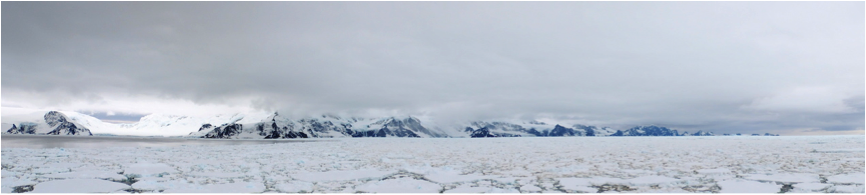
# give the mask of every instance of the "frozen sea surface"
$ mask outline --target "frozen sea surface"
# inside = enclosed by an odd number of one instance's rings
[[[2,192],[138,192],[249,193],[272,192],[354,193],[358,192],[379,193],[401,192],[408,193],[549,193],[564,192],[687,193],[738,192],[769,193],[806,193],[823,192],[864,193],[864,136],[698,137],[591,137],[471,139],[467,138],[414,139],[410,138],[370,138],[338,139],[326,142],[266,142],[234,144],[227,140],[221,144],[156,144],[127,147],[103,143],[103,147],[24,148],[7,145],[4,134],[2,153]]]

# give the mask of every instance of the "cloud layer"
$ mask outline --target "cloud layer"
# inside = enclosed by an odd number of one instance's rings
[[[5,2],[2,10],[2,77],[3,107],[52,107],[77,110],[144,114],[153,112],[186,114],[284,110],[294,114],[341,113],[355,115],[379,115],[398,114],[429,115],[443,121],[494,119],[548,119],[618,127],[654,123],[689,130],[712,130],[718,132],[780,132],[800,130],[862,130],[864,126],[864,2],[321,2]]]

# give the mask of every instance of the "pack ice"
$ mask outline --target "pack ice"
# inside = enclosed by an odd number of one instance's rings
[[[792,136],[780,137],[550,137],[483,139],[457,138],[384,138],[340,139],[336,141],[247,145],[194,145],[165,147],[52,148],[48,149],[2,148],[2,192],[48,193],[59,192],[92,193],[227,193],[392,193],[608,193],[612,192],[641,193],[742,193],[864,193],[864,136]]]

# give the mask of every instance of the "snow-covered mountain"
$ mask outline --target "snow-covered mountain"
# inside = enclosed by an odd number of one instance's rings
[[[624,131],[618,131],[610,136],[679,136],[677,130],[672,130],[668,128],[651,125],[649,126],[638,126],[628,129]]]
[[[516,124],[504,122],[487,122],[480,121],[471,123],[463,130],[466,132],[472,137],[552,137],[575,136],[608,136],[612,134],[616,131],[607,127],[599,128],[595,126],[589,126],[577,124],[570,127],[563,126],[559,124],[553,125],[541,122],[533,121],[520,124]]]
[[[684,133],[679,136],[714,136],[714,133],[710,132],[698,131],[698,132],[691,134],[687,132],[682,132]]]
[[[13,123],[9,129],[4,132],[6,134],[32,134],[55,135],[68,135],[91,136],[92,134],[88,128],[72,120],[64,114],[56,111],[51,111],[43,115],[42,120],[35,120],[23,121],[16,124]]]
[[[181,116],[175,115],[153,114],[142,117],[139,122],[128,124],[119,124],[107,123],[88,115],[69,111],[40,111],[4,108],[2,119],[2,129],[5,134],[87,135],[96,134],[151,136],[185,136],[207,138],[246,139],[336,138],[347,137],[416,137],[420,138],[457,137],[558,137],[581,136],[714,136],[712,132],[699,131],[691,134],[686,132],[680,134],[675,130],[657,126],[639,126],[625,130],[615,130],[608,127],[600,127],[577,124],[573,125],[532,121],[521,122],[485,121],[477,121],[448,126],[442,126],[430,119],[423,120],[412,116],[371,118],[343,117],[332,115],[323,115],[312,117],[292,118],[276,113],[271,114],[261,113],[244,114],[240,113],[230,114],[219,114],[207,117]]]
[[[413,117],[401,118],[390,117],[373,119],[357,118],[343,118],[331,115],[323,115],[319,117],[293,120],[275,113],[264,120],[254,123],[243,123],[233,122],[219,125],[203,124],[197,132],[192,132],[190,136],[206,138],[251,139],[306,138],[364,137],[448,137],[446,133],[424,127],[419,119]]]
[[[534,121],[521,124],[515,124],[503,122],[473,122],[464,129],[471,137],[525,137],[529,136],[540,137],[558,137],[581,136],[682,136],[686,135],[693,136],[714,136],[712,132],[699,131],[693,134],[684,133],[680,135],[676,130],[652,125],[648,126],[637,126],[623,131],[614,129],[607,127],[600,128],[595,126],[589,126],[577,124],[569,127],[559,124],[552,125]]]

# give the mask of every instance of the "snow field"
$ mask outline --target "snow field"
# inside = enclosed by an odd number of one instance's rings
[[[627,192],[631,193],[710,192],[750,192],[754,193],[801,192],[835,192],[864,193],[864,156],[863,151],[865,136],[745,137],[573,137],[551,138],[503,138],[485,139],[453,138],[443,139],[383,138],[338,139],[334,142],[307,142],[253,145],[154,147],[59,148],[48,149],[2,148],[2,187],[4,194],[15,190],[35,192],[193,192],[197,193],[220,192],[254,193],[263,192],[294,193],[303,192],[326,193],[390,193],[478,193]],[[99,187],[84,187],[81,182],[103,182]]]

